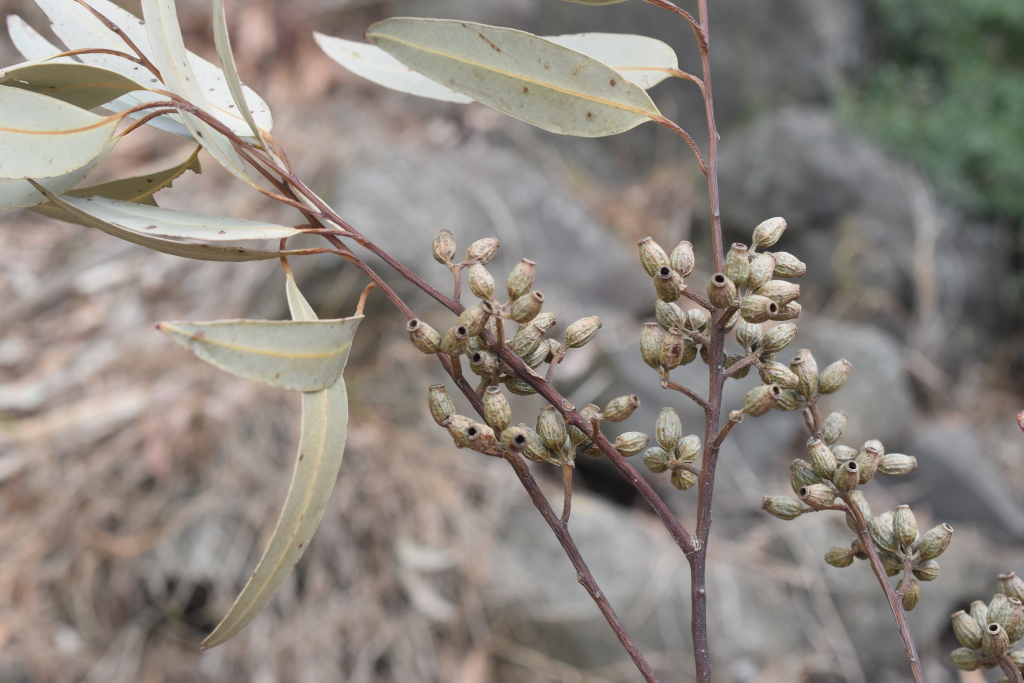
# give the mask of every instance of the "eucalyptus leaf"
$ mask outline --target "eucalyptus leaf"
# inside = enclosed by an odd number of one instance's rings
[[[222,246],[206,244],[187,243],[141,233],[100,219],[49,191],[33,180],[28,181],[58,208],[73,214],[81,224],[98,229],[120,239],[164,253],[198,260],[221,261],[242,261],[265,260],[291,255],[324,253],[325,249],[302,249],[279,251],[269,251],[249,249],[235,246]]]
[[[140,88],[139,84],[115,72],[96,66],[79,63],[35,60],[0,70],[0,85],[18,88],[45,95],[74,105],[84,109],[92,109]]]
[[[339,472],[347,435],[348,408],[346,387],[342,376],[335,384],[321,391],[303,393],[301,435],[297,459],[285,504],[271,538],[255,571],[225,617],[201,646],[205,649],[221,644],[244,628],[266,605],[287,578],[307,547],[322,517]],[[317,317],[298,289],[289,271],[287,277],[288,299],[293,318],[298,321],[315,321]],[[354,330],[362,316],[348,319]]]
[[[673,49],[662,41],[644,36],[628,34],[602,33],[582,33],[546,37],[550,41],[569,49],[585,54],[605,64],[621,74],[628,80],[645,90],[678,73],[678,59]]]
[[[433,80],[507,114],[552,132],[587,137],[605,136],[622,132],[661,115],[646,93],[613,69],[585,55],[529,33],[468,22],[432,19],[394,18],[372,25],[367,32],[368,38],[403,63]]]
[[[213,17],[213,25],[216,51],[221,62],[221,69],[230,94],[237,111],[241,114],[261,147],[266,148],[265,142],[258,126],[247,104],[231,48],[224,5],[222,0],[214,0]]]
[[[7,18],[7,26],[9,35],[16,49],[28,60],[32,60],[50,57],[64,52],[64,50],[56,46],[41,35],[19,16],[11,13]],[[68,63],[81,63],[69,56],[52,59],[51,62]]]
[[[0,178],[50,178],[64,175],[89,164],[102,154],[110,141],[120,120],[119,116],[102,117],[85,110],[47,96],[17,88],[0,86]]]
[[[0,179],[0,210],[18,207],[32,207],[36,211],[36,206],[47,202],[47,198],[28,179]],[[81,168],[62,175],[51,178],[40,179],[38,183],[55,195],[61,195],[69,191],[84,179],[114,146],[115,142],[111,141],[100,155]]]

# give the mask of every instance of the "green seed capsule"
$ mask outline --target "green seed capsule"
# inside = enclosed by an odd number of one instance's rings
[[[812,468],[817,475],[823,479],[831,479],[838,466],[838,462],[833,452],[827,447],[823,441],[816,439],[810,439],[807,444],[807,451]]]
[[[830,448],[836,456],[838,460],[847,460],[856,459],[859,452],[854,448],[840,444],[830,445]]]
[[[565,337],[565,346],[569,348],[578,348],[583,346],[591,340],[595,336],[602,325],[600,318],[596,316],[592,316],[578,320],[570,325],[566,330]]]
[[[847,415],[845,411],[838,410],[829,414],[822,422],[822,434],[826,443],[831,446],[841,437],[845,429],[847,422]]]
[[[523,362],[531,368],[535,369],[548,359],[549,353],[549,342],[552,340],[542,340],[532,352],[522,357]]]
[[[950,654],[951,660],[958,669],[966,671],[974,671],[980,668],[982,664],[986,659],[985,655],[979,651],[963,647],[955,650]]]
[[[774,255],[776,263],[773,275],[778,278],[795,278],[803,276],[806,273],[807,265],[788,252],[775,252]]]
[[[541,311],[544,301],[544,295],[538,291],[532,291],[515,299],[510,306],[508,315],[514,321],[518,323],[528,323],[536,318]]]
[[[823,484],[816,484],[804,487],[798,492],[799,498],[806,504],[814,509],[818,509],[829,508],[834,504],[836,495],[830,488]]]
[[[905,611],[912,611],[918,604],[920,597],[920,585],[915,579],[904,576],[897,586],[897,591],[901,590],[902,586],[909,581],[908,587],[902,598],[902,606]]]
[[[712,278],[707,287],[707,294],[709,302],[716,308],[727,308],[736,304],[737,292],[736,285],[723,273],[716,273]]]
[[[475,337],[479,335],[484,328],[486,323],[494,309],[489,302],[485,301],[465,309],[458,319],[457,323],[466,326],[470,337]]]
[[[652,238],[648,237],[638,241],[640,259],[642,264],[649,276],[655,277],[661,267],[671,267],[668,255],[665,252]]]
[[[775,407],[782,395],[782,389],[777,385],[774,384],[770,385],[762,385],[754,388],[747,392],[744,398],[744,405],[743,412],[753,417],[759,417],[765,414]]]
[[[694,256],[693,247],[691,243],[687,241],[681,241],[673,250],[669,257],[669,264],[671,268],[677,272],[684,278],[688,276],[692,271],[695,263]]]
[[[1008,653],[1007,652],[1007,656],[1016,667],[1024,673],[1024,650],[1016,650]]]
[[[693,348],[693,343],[678,330],[672,327],[668,333],[661,337],[661,347],[659,357],[659,364],[666,370],[671,370],[682,365],[687,353],[688,349]]]
[[[878,471],[889,476],[902,476],[916,469],[917,467],[917,462],[915,457],[902,454],[892,453],[888,453],[883,456],[878,467]]]
[[[806,509],[801,505],[800,501],[790,496],[764,496],[761,507],[767,512],[773,516],[785,520],[791,520],[796,518],[802,514]]]
[[[537,325],[535,319],[533,322],[522,325],[508,343],[508,347],[512,352],[521,357],[525,357],[535,351],[541,342],[546,331],[542,327]]]
[[[500,360],[497,355],[488,351],[476,351],[469,354],[470,364],[470,368],[473,373],[485,379],[491,378],[500,366]]]
[[[698,480],[697,475],[685,469],[677,469],[672,471],[671,478],[671,482],[673,486],[680,490],[688,490],[694,487]]]
[[[689,464],[694,462],[700,453],[702,445],[701,440],[697,435],[688,435],[682,439],[676,447],[675,452],[675,457],[682,462]]]
[[[467,281],[471,291],[477,297],[481,299],[488,300],[493,298],[495,287],[493,278],[484,265],[480,263],[473,263],[467,269]]]
[[[883,553],[885,552],[879,554],[880,559],[886,572],[887,576],[892,577],[901,573],[903,569],[903,565],[901,559],[893,553]]]
[[[463,325],[457,325],[447,330],[442,339],[440,345],[440,350],[445,353],[453,357],[463,354],[468,348],[470,337],[468,328]]]
[[[568,434],[565,421],[561,414],[552,406],[548,405],[542,407],[538,418],[536,430],[548,451],[554,454],[562,454]]]
[[[814,397],[818,389],[817,378],[818,380],[818,372],[817,365],[812,353],[806,349],[802,349],[798,354],[790,363],[790,367],[797,376],[799,381],[797,391],[806,397],[810,398]]]
[[[746,283],[749,290],[754,291],[772,279],[776,265],[776,260],[773,254],[767,252],[763,252],[756,255],[751,261]]]
[[[791,370],[782,364],[774,361],[763,363],[759,369],[759,374],[762,381],[766,384],[776,384],[783,389],[795,389],[798,384],[798,378]]]
[[[618,397],[609,402],[603,412],[604,418],[611,422],[620,422],[628,418],[640,405],[640,400],[638,396],[634,395],[627,395]]]
[[[761,325],[750,323],[744,320],[740,320],[737,324],[735,333],[737,342],[745,349],[749,350],[755,345],[759,343],[763,335],[763,329]]]
[[[882,459],[882,451],[869,441],[862,450],[856,455],[856,460],[860,469],[860,483],[868,483],[878,469]]]
[[[801,312],[801,305],[795,301],[789,303],[784,306],[780,307],[779,312],[770,319],[775,321],[786,321],[798,319]]]
[[[856,506],[864,520],[868,522],[872,517],[870,505],[861,491],[853,491],[850,495],[851,502]],[[856,532],[857,530],[855,525],[851,525],[851,530]]]
[[[1024,604],[1018,599],[1014,597],[1007,597],[1007,605],[996,620],[1006,631],[1010,643],[1016,643],[1024,634]]]
[[[438,233],[433,242],[432,250],[434,259],[444,265],[451,265],[457,249],[456,243],[452,234],[449,230],[443,229]]]
[[[972,602],[969,609],[969,613],[981,629],[984,629],[990,621],[988,617],[988,606],[985,602],[978,600]]]
[[[750,268],[750,260],[748,254],[748,247],[741,243],[733,243],[726,256],[724,272],[727,278],[731,280],[737,287],[743,286],[746,282]]]
[[[470,428],[477,424],[475,421],[468,417],[458,414],[452,413],[446,415],[440,425],[446,428],[459,448],[471,448],[471,440],[467,433]]]
[[[440,349],[441,338],[440,334],[426,323],[416,318],[409,320],[406,327],[412,342],[421,352],[428,354],[436,354]]]
[[[660,359],[663,340],[665,333],[657,323],[645,323],[640,338],[640,350],[642,358],[647,365],[655,369],[660,369]]]
[[[506,287],[509,299],[513,301],[530,293],[533,287],[535,276],[535,262],[524,258],[513,268],[508,277]]]
[[[825,555],[825,561],[830,565],[839,568],[843,568],[852,565],[855,557],[849,548],[838,546],[833,546]]]
[[[679,273],[667,266],[663,266],[658,270],[656,275],[653,280],[655,290],[660,300],[667,302],[673,302],[679,299],[685,286],[682,277]]]
[[[788,304],[799,298],[800,294],[800,285],[782,280],[770,280],[757,289],[755,293],[768,298],[776,302],[781,306]]]
[[[797,329],[795,325],[791,323],[786,323],[770,328],[764,335],[761,342],[761,354],[773,354],[777,353],[787,346],[794,339],[797,334]]]
[[[529,396],[537,393],[537,390],[525,381],[515,377],[507,376],[500,380],[512,394],[523,396]]]
[[[724,369],[729,370],[732,366],[746,358],[745,354],[729,354],[723,362]],[[733,379],[742,379],[748,375],[751,368],[751,364],[747,364],[729,376]]]
[[[645,449],[649,443],[650,439],[645,433],[633,431],[624,433],[618,436],[614,443],[615,447],[623,457],[630,457],[639,453]]]
[[[528,459],[535,462],[544,462],[548,456],[547,452],[539,436],[525,424],[521,423],[502,431],[502,445],[511,452],[521,454]]]
[[[894,535],[901,548],[905,553],[909,553],[914,543],[918,538],[918,533],[916,519],[908,505],[901,505],[896,508],[893,521]]]
[[[868,521],[868,529],[871,537],[876,546],[882,551],[889,553],[895,553],[897,550],[897,543],[894,532],[893,525],[894,514],[888,511]]]
[[[778,402],[775,406],[777,410],[784,411],[790,411],[798,409],[803,405],[796,393],[792,390],[783,390]]]
[[[737,324],[742,318],[738,309],[729,316],[724,325],[723,329],[726,334],[732,332],[735,328]]]
[[[663,328],[667,330],[671,328],[685,329],[687,318],[686,314],[674,303],[662,301],[660,299],[655,302],[656,316]]]
[[[446,416],[450,414],[456,414],[457,410],[454,402],[446,390],[443,384],[431,385],[428,389],[428,405],[432,417],[439,426],[444,422]]]
[[[509,426],[511,418],[511,409],[508,401],[498,386],[490,386],[486,390],[482,399],[485,419],[487,423],[499,430],[504,430]]]
[[[998,657],[1004,655],[1009,646],[1009,638],[1004,628],[997,623],[992,622],[983,629],[981,651],[992,657]]]
[[[826,367],[821,373],[818,380],[818,385],[820,393],[825,394],[831,394],[841,389],[846,382],[851,372],[852,366],[846,359],[841,359]]]
[[[643,452],[643,461],[646,467],[653,473],[662,473],[667,470],[672,460],[671,455],[664,449],[655,445]]]
[[[941,555],[949,545],[953,534],[953,528],[948,524],[941,524],[931,529],[922,537],[918,549],[918,553],[921,558],[925,560],[931,560]],[[1009,593],[1005,590],[1002,582],[997,586],[997,590],[1009,595]]]
[[[1014,597],[1020,600],[1024,601],[1024,581],[1013,572],[998,575],[997,591],[1009,597]],[[922,541],[922,552],[924,547],[924,538]],[[952,535],[952,528],[949,528],[949,534]]]
[[[709,331],[710,322],[706,314],[703,310],[697,308],[693,308],[686,311],[687,321],[683,329],[704,334]]]
[[[859,482],[859,472],[857,464],[854,460],[849,460],[836,467],[832,479],[837,488],[844,493],[848,493],[854,490]]]
[[[669,452],[673,451],[679,443],[683,435],[681,421],[676,410],[670,407],[666,407],[661,409],[656,425],[655,436],[657,441],[662,448]]]
[[[931,581],[938,578],[940,569],[938,563],[934,560],[923,560],[913,569],[913,573],[916,578],[922,581]]]
[[[472,243],[467,251],[466,262],[478,262],[483,265],[487,264],[493,257],[500,246],[499,242],[495,237],[481,239]]]
[[[775,217],[764,221],[757,226],[753,233],[753,243],[759,248],[767,248],[773,246],[781,237],[787,226],[786,221],[780,217]]]
[[[970,648],[973,650],[979,649],[981,645],[983,631],[981,626],[970,616],[965,611],[961,610],[952,615],[952,623],[953,629],[958,641],[966,648]]]
[[[750,323],[762,323],[772,319],[780,310],[779,304],[766,297],[752,294],[743,298],[740,305],[740,314],[744,320]]]
[[[821,478],[814,472],[812,466],[807,460],[797,459],[790,464],[791,479],[791,483],[794,493],[798,493],[801,488],[815,484],[823,483]]]

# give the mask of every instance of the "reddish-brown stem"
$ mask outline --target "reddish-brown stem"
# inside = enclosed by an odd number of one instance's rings
[[[461,266],[458,264],[454,264],[451,268],[454,282],[453,295],[453,300],[457,301],[461,301]]]
[[[709,311],[713,309],[712,304],[705,298],[698,293],[694,292],[688,287],[685,287],[682,292],[682,296],[689,299]]]
[[[706,27],[706,21],[699,24],[690,13],[680,8],[667,0],[644,0],[651,4],[666,9],[679,15],[685,18],[693,30],[702,51],[707,50]]]
[[[751,353],[725,370],[725,375],[727,378],[732,376],[741,370],[756,362],[760,356],[755,353]]]
[[[663,117],[653,117],[653,121],[675,132],[683,138],[691,148],[696,156],[701,169],[705,176],[708,176],[709,170],[704,160],[702,153],[694,140],[686,131],[673,121]],[[702,91],[706,93],[702,86]]]
[[[564,527],[568,525],[571,510],[572,490],[572,478],[574,467],[571,463],[562,464],[563,484],[563,507],[561,517],[561,523]]]
[[[670,71],[672,75],[678,78],[691,81],[698,85],[702,92],[703,93],[704,88],[703,81],[699,78],[687,72],[676,69],[671,69]]]
[[[82,54],[106,54],[120,57],[137,64],[141,66],[145,66],[143,62],[138,58],[123,52],[117,50],[100,48],[80,48],[59,53],[54,57],[72,56]]]
[[[720,448],[722,444],[735,425],[739,424],[743,420],[744,414],[742,411],[734,411],[730,414],[729,419],[716,436],[712,444],[716,448]]]
[[[1004,654],[997,658],[997,661],[1001,669],[1008,679],[1013,683],[1024,683],[1024,678],[1018,668],[1010,658]]]
[[[690,398],[702,408],[706,412],[710,410],[710,406],[705,399],[695,392],[687,387],[667,379],[663,379],[660,386],[664,389],[673,390],[683,394]]]
[[[158,79],[162,81],[162,78],[158,70],[128,36],[112,21],[98,11],[82,0],[75,0],[84,7],[111,31],[118,35],[133,52],[139,57],[133,60],[146,68]]]

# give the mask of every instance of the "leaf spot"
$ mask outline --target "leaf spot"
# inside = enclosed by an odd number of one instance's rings
[[[529,92],[529,88],[528,87],[524,87],[523,90],[524,93],[528,93]]]
[[[226,234],[226,232],[225,230],[221,230],[217,233],[220,234]]]
[[[156,229],[157,226],[155,225],[148,225],[150,226],[146,226],[142,229],[146,230],[149,230]]]
[[[590,112],[587,113],[587,119],[592,118],[593,114]]]
[[[617,85],[617,81],[615,79],[611,79],[610,81],[610,85],[613,87]]]

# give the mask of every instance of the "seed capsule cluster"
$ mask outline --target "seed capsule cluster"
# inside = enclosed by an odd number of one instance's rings
[[[683,435],[682,423],[676,410],[666,406],[661,411],[655,427],[655,439],[659,445],[648,448],[643,453],[643,462],[648,469],[655,473],[669,472],[672,485],[681,490],[688,490],[698,482],[699,470],[692,465],[702,451],[702,440],[696,435]]]
[[[952,623],[955,635],[962,646],[951,653],[951,658],[956,667],[962,670],[972,671],[982,668],[989,669],[997,667],[1000,658],[1008,658],[1020,671],[1024,672],[1024,650],[1010,650],[1024,635],[1024,582],[1012,572],[998,576],[997,593],[988,604],[979,600],[971,603],[969,611],[958,611],[952,615]]]

